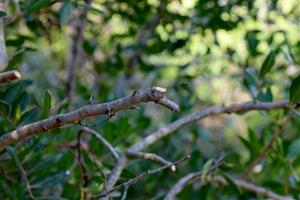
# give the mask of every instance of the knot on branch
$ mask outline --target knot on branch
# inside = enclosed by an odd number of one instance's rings
[[[147,94],[147,97],[149,101],[152,101],[156,103],[164,106],[168,108],[172,111],[175,112],[179,112],[179,106],[174,102],[165,97],[166,89],[161,87],[154,87],[150,88],[150,93]]]

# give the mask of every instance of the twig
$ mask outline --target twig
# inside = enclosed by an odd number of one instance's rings
[[[177,166],[178,165],[183,162],[189,159],[190,157],[190,155],[188,155],[183,158],[173,163],[165,165],[161,167],[151,170],[150,170],[139,175],[132,179],[119,185],[118,185],[112,189],[107,191],[107,192],[98,196],[92,197],[92,199],[105,197],[109,195],[111,193],[117,190],[128,187],[138,182],[144,178],[152,175],[155,174],[159,173],[169,168],[173,165]]]
[[[0,71],[4,70],[5,66],[6,66],[8,59],[6,47],[5,42],[4,29],[3,18],[0,18]],[[5,1],[6,0],[0,0],[0,11],[5,11],[4,5]]]
[[[76,146],[77,150],[77,161],[79,165],[80,169],[80,177],[81,183],[80,190],[81,196],[83,200],[87,199],[87,193],[85,189],[88,185],[89,179],[87,173],[87,171],[84,164],[81,153],[81,139],[80,139],[83,132],[84,131],[80,130],[77,135],[77,142]]]
[[[267,155],[272,148],[272,147],[274,143],[277,139],[282,131],[283,127],[283,126],[290,118],[291,116],[291,112],[285,119],[284,121],[279,124],[274,133],[273,133],[271,138],[267,145],[267,146],[264,147],[254,161],[250,163],[250,164],[246,169],[244,173],[241,177],[243,179],[247,179],[252,172],[254,167],[262,161]]]
[[[238,187],[251,192],[258,194],[258,195],[262,195],[268,198],[276,200],[292,200],[295,199],[290,196],[282,196],[273,192],[272,191],[260,186],[250,183],[240,179],[232,179],[234,182]],[[228,184],[224,178],[219,176],[217,177],[212,178],[211,182],[220,183],[218,184],[226,185]]]
[[[35,200],[36,199],[33,194],[31,188],[31,186],[29,182],[27,177],[26,172],[23,167],[19,159],[16,154],[15,150],[11,147],[10,147],[6,149],[7,151],[14,160],[15,160],[16,164],[20,170],[23,178],[24,179],[27,190],[31,198],[31,199]]]
[[[92,129],[86,127],[82,127],[81,130],[85,132],[93,135],[108,149],[112,155],[116,162],[117,162],[120,156],[119,155],[119,154],[113,146],[102,136],[98,133]]]
[[[82,46],[84,34],[83,34],[87,19],[88,8],[87,7],[85,7],[82,11],[80,15],[78,23],[76,26],[76,34],[73,40],[73,44],[71,45],[71,49],[69,59],[66,67],[67,71],[66,84],[66,88],[68,93],[67,97],[69,103],[71,100],[75,93],[76,77],[76,73],[79,66],[81,66],[84,61],[83,58],[82,54],[83,54]],[[92,1],[93,0],[85,0],[85,2],[86,6],[91,6]]]
[[[192,182],[192,180],[198,179],[202,177],[203,174],[202,171],[197,172],[191,173],[183,177],[170,189],[165,198],[165,200],[172,200],[176,199],[176,196],[182,191],[185,186]],[[206,176],[210,175],[212,173],[223,164],[223,159],[222,157],[214,161],[214,163],[208,170]]]
[[[168,161],[165,159],[161,157],[156,154],[152,153],[135,152],[133,152],[127,151],[126,154],[127,157],[130,158],[137,158],[146,160],[150,160],[158,163],[162,165],[170,165],[172,166],[171,167],[170,169],[173,171],[176,171],[176,166],[174,165],[171,165],[172,163],[173,162]]]
[[[130,186],[126,186],[123,193],[121,200],[126,200],[127,194],[129,187]]]
[[[164,106],[172,109],[172,111],[178,111],[177,103],[173,105],[165,104],[169,102],[161,101],[160,100],[165,97],[166,89],[158,87],[155,87],[144,90],[141,90],[133,94],[123,98],[105,103],[102,104],[88,105],[74,111],[64,114],[56,115],[44,120],[35,122],[24,126],[20,127],[13,131],[5,134],[0,137],[0,152],[9,145],[17,141],[22,140],[31,136],[36,135],[54,128],[61,127],[68,124],[72,124],[77,123],[84,119],[94,116],[115,113],[122,110],[130,109],[136,105],[143,102],[149,102],[151,101]],[[177,107],[171,107],[175,105]]]
[[[279,109],[288,108],[290,105],[287,100],[283,100],[269,103],[263,102],[248,102],[237,104],[232,104],[228,106],[215,106],[206,108],[198,112],[193,113],[177,120],[165,127],[163,127],[152,133],[138,143],[132,146],[127,150],[137,152],[145,148],[159,140],[164,137],[169,135],[181,127],[191,122],[197,121],[206,117],[214,115],[247,112],[255,110],[266,110],[264,111]]]
[[[0,73],[0,84],[3,83],[5,83],[20,79],[21,77],[21,75],[18,71],[14,70],[12,71],[8,71]],[[1,61],[1,57],[0,59]]]

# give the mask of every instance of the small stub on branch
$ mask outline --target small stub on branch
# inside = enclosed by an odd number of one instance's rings
[[[5,83],[20,79],[21,78],[21,74],[18,71],[14,70],[13,71],[9,71],[0,73],[0,83]]]

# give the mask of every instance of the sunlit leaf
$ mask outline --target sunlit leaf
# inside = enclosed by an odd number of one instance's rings
[[[271,69],[275,63],[275,60],[276,54],[274,50],[271,50],[267,57],[265,59],[261,67],[260,72],[260,79],[263,79],[265,76]]]
[[[46,118],[50,116],[51,108],[51,94],[50,90],[46,90],[44,96],[44,105],[43,110],[44,108],[43,118]]]
[[[300,74],[299,76],[292,80],[291,86],[290,87],[290,91],[289,102],[294,103],[296,103],[300,101]]]

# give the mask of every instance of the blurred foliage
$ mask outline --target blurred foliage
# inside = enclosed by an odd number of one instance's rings
[[[143,105],[141,110],[122,111],[109,120],[93,127],[122,152],[127,147],[158,128],[162,127],[183,116],[211,105],[250,101],[269,102],[287,98],[292,102],[299,102],[300,35],[300,2],[296,0],[176,0],[111,1],[93,0],[91,6],[80,0],[55,1],[49,0],[7,0],[5,12],[0,12],[0,18],[4,17],[6,42],[10,59],[6,70],[15,69],[21,71],[24,80],[0,86],[0,133],[4,134],[20,126],[85,105],[92,94],[96,103],[114,99],[129,94],[134,90],[158,85],[168,88],[168,96],[178,102],[182,111],[177,114],[155,105]],[[225,161],[232,167],[222,170],[229,176],[238,177],[244,174],[247,167],[267,145],[281,122],[289,111],[254,112],[227,116],[211,117],[179,129],[173,136],[165,138],[147,149],[173,161],[191,153],[191,159],[178,167],[176,173],[164,172],[148,178],[129,188],[128,199],[161,199],[180,177],[194,171],[200,171],[207,161],[225,154]],[[0,199],[30,199],[20,167],[24,168],[33,193],[39,199],[81,199],[80,188],[82,184],[76,150],[72,146],[76,145],[79,125],[72,125],[50,131],[18,143],[7,153],[0,153]],[[256,166],[248,179],[277,193],[293,195],[297,200],[300,189],[300,122],[299,117],[294,116],[282,126],[282,133],[276,140],[266,158]],[[88,177],[87,192],[97,196],[113,166],[113,159],[99,142],[87,135],[82,135],[82,142],[87,144],[82,154]],[[66,66],[71,53],[80,14],[85,8],[89,11],[81,45],[83,61],[76,74],[76,96],[72,102],[66,102]],[[262,197],[244,190],[237,191],[232,187],[217,186],[208,183],[202,186],[187,186],[179,195],[178,199],[262,199]],[[120,183],[158,165],[149,161],[133,160],[122,174]],[[91,124],[101,120],[105,117],[99,117],[86,121]],[[112,196],[120,198],[121,193],[116,192]]]

